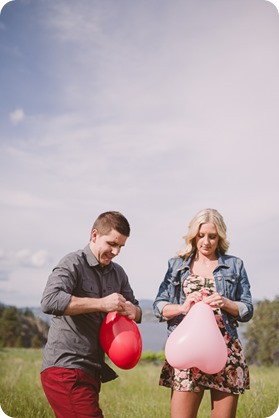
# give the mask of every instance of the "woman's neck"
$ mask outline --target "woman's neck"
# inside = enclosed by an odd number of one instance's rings
[[[215,254],[209,257],[206,256],[202,254],[197,252],[194,258],[194,261],[197,262],[202,265],[206,265],[208,266],[214,262],[216,262],[218,259],[216,255]]]

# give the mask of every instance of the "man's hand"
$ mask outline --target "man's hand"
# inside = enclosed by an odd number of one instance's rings
[[[117,293],[113,293],[101,299],[102,309],[100,309],[104,312],[109,312],[116,311],[119,313],[125,309],[125,306],[127,302],[123,295]]]
[[[129,319],[137,321],[139,319],[139,315],[141,315],[141,313],[140,308],[133,304],[129,301],[126,301],[122,310],[118,311],[118,314],[128,317]]]

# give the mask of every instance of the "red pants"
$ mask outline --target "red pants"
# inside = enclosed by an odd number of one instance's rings
[[[101,383],[99,378],[95,379],[80,369],[71,369],[56,367],[45,369],[41,374],[41,380],[44,391],[49,402],[55,414],[56,418],[93,418],[91,417],[103,418],[102,411],[99,406],[99,395]]]

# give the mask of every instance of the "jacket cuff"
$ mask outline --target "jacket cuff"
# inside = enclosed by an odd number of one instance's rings
[[[247,315],[248,311],[248,309],[245,303],[237,301],[234,302],[237,304],[239,313],[239,317],[242,318]]]

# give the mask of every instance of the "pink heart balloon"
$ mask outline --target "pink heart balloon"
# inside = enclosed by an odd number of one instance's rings
[[[209,305],[201,301],[193,305],[188,313],[182,321],[170,335],[166,342],[165,351],[166,358],[170,365],[180,370],[195,367],[208,374],[212,374],[217,373],[225,367],[228,353],[226,344],[216,322],[214,313]]]

